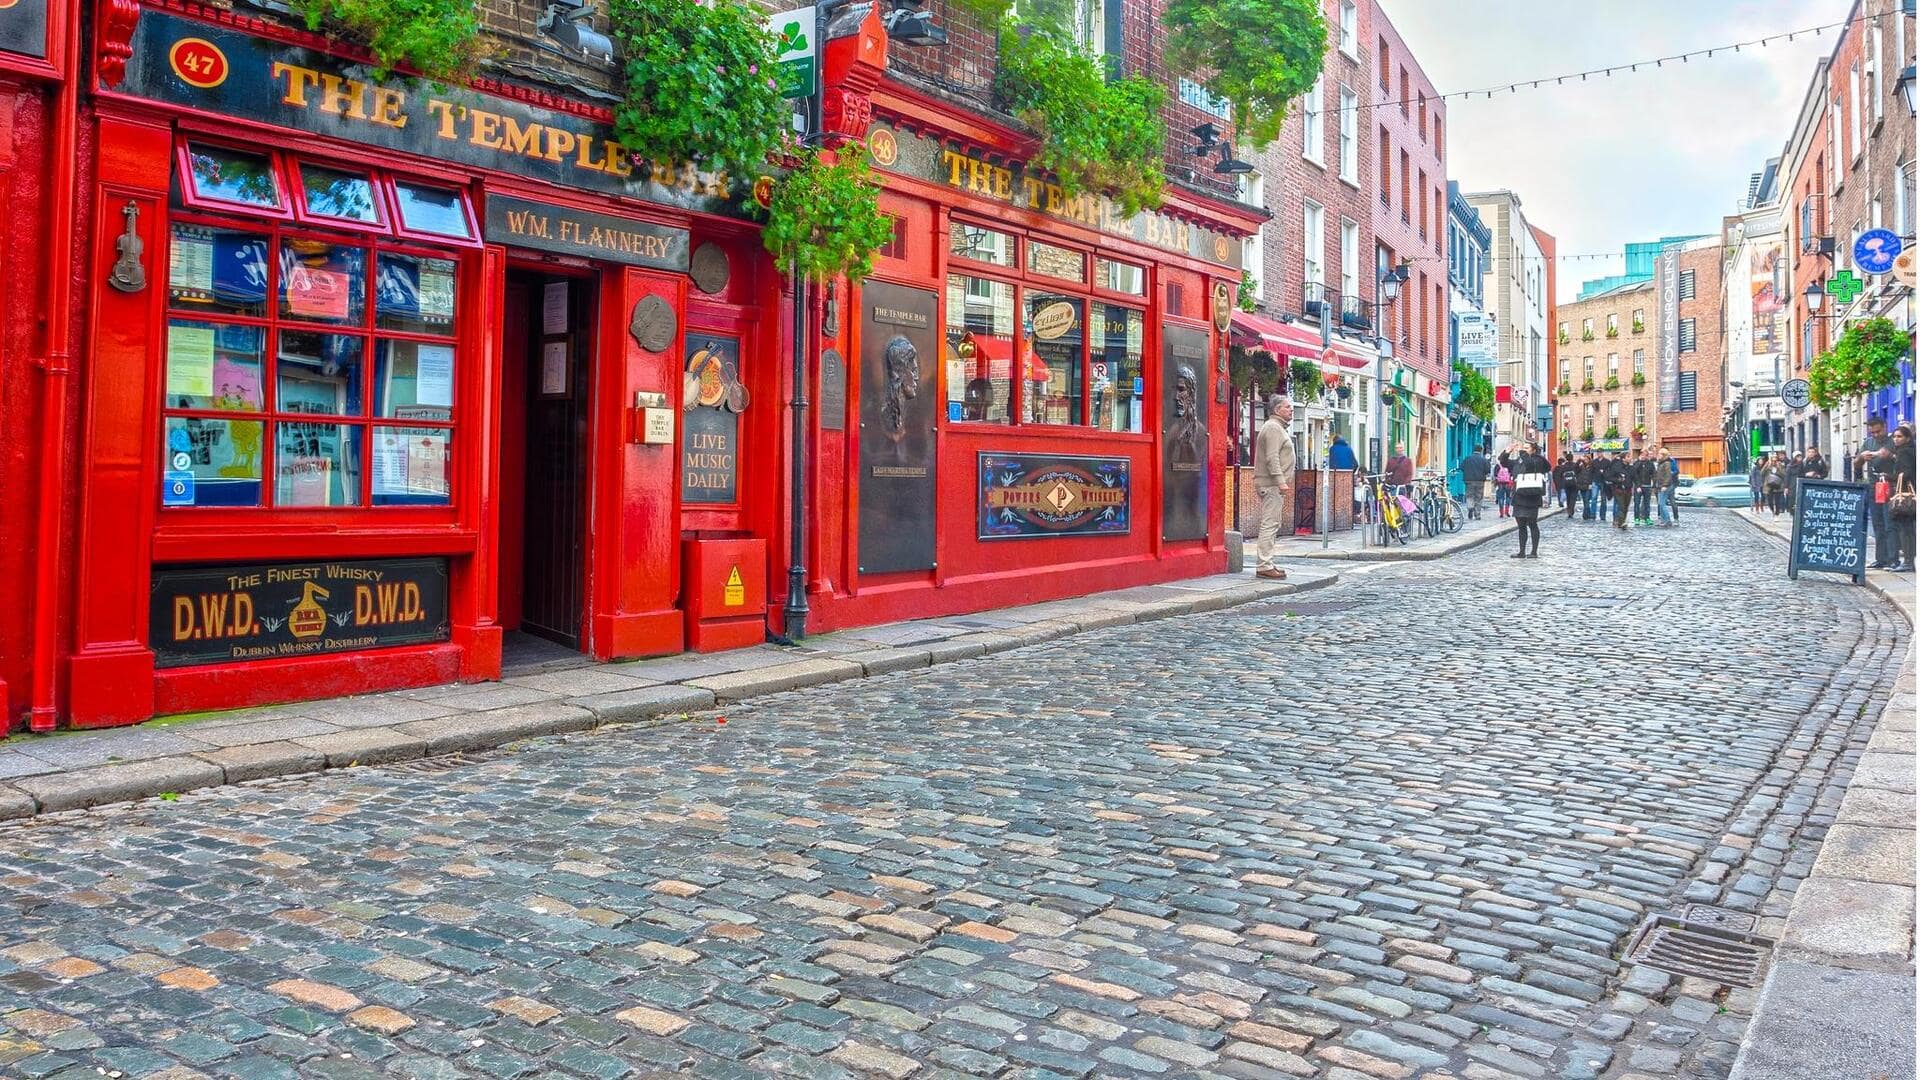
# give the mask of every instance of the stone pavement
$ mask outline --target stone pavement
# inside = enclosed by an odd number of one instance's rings
[[[1909,1078],[1915,1076],[1915,655],[1910,643],[1892,697],[1880,715],[1811,870],[1794,897],[1773,965],[1733,1073],[1738,1080],[1855,1080],[1860,1077]],[[1900,606],[1911,625],[1915,593],[1913,575],[1869,571],[1868,585]],[[1742,516],[1783,542],[1776,564],[1783,567],[1791,520],[1743,511]],[[1811,588],[1836,587],[1829,578],[1807,576]]]
[[[1418,535],[1406,544],[1377,545],[1378,526],[1359,528],[1336,533],[1324,548],[1320,537],[1298,536],[1286,538],[1278,557],[1284,566],[1298,559],[1320,560],[1325,559],[1358,562],[1393,561],[1426,561],[1440,559],[1478,546],[1514,531],[1512,519],[1497,519],[1495,510],[1489,505],[1484,518],[1465,522],[1460,532],[1430,537]],[[1246,540],[1247,559],[1250,566],[1253,558],[1253,540]]]
[[[1828,831],[1911,638],[1904,622],[1866,589],[1810,588],[1754,569],[1775,557],[1769,540],[1727,514],[1695,514],[1678,532],[1549,525],[1541,559],[1515,563],[1495,544],[1446,561],[1360,566],[1328,591],[1081,633],[943,665],[779,693],[660,728],[616,727],[531,740],[520,752],[398,763],[238,785],[0,824],[0,1073],[36,1078],[698,1076],[1290,1077],[1353,1080],[1726,1076],[1756,993],[1620,964],[1626,938],[1645,917],[1693,900],[1753,914],[1775,936]]]
[[[619,723],[655,723],[752,696],[981,656],[1090,629],[1204,611],[1325,586],[1337,578],[1332,569],[1302,570],[1282,584],[1226,574],[975,614],[886,625],[809,638],[797,647],[772,646],[525,674],[494,683],[455,685],[159,719],[133,728],[15,736],[0,741],[0,820],[350,765],[366,765],[489,748],[526,738]]]

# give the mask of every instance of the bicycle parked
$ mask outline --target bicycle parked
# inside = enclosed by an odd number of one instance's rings
[[[1365,476],[1368,499],[1368,518],[1377,521],[1379,546],[1385,547],[1396,541],[1404,545],[1411,539],[1419,509],[1418,504],[1407,495],[1389,490],[1384,473]]]
[[[1438,536],[1441,532],[1452,533],[1460,532],[1466,515],[1462,504],[1449,492],[1446,478],[1442,476],[1423,476],[1414,481],[1414,498],[1419,507],[1419,523],[1428,537]]]

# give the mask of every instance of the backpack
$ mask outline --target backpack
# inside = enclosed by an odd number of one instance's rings
[[[1496,484],[1507,484],[1512,482],[1512,475],[1506,467],[1503,465],[1496,470],[1495,477]]]

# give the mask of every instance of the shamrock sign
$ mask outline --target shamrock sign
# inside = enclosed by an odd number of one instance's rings
[[[1828,280],[1825,291],[1841,306],[1850,305],[1860,294],[1865,284],[1849,269],[1843,269]]]

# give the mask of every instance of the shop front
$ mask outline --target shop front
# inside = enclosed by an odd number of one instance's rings
[[[234,14],[208,21],[154,4],[133,25],[125,71],[102,81],[91,117],[99,156],[91,175],[89,330],[67,713],[77,727],[132,722],[150,715],[498,676],[515,650],[571,650],[602,659],[676,652],[703,635],[683,598],[683,561],[738,580],[716,613],[765,625],[766,549],[780,534],[782,294],[752,227],[729,215],[738,198],[720,176],[631,160],[613,139],[605,114],[525,90],[381,79],[319,38]]]
[[[882,204],[897,226],[870,279],[854,290],[846,317],[824,319],[820,370],[813,614],[819,629],[1012,605],[1221,571],[1225,567],[1223,463],[1227,454],[1227,329],[1242,237],[1258,226],[1248,209],[1172,188],[1162,209],[1127,217],[1098,195],[1072,197],[1020,164],[1031,148],[1013,133],[891,84],[876,91],[868,145],[886,184]]]

